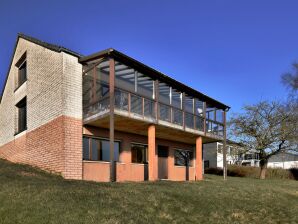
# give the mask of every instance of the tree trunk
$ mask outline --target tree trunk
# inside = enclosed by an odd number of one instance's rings
[[[189,163],[190,162],[186,161],[186,168],[185,166],[186,170],[186,181],[189,181]]]
[[[263,159],[263,160],[260,161],[260,179],[265,179],[266,177],[267,165],[268,161]]]

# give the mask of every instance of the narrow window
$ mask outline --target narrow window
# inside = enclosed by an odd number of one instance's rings
[[[18,86],[21,86],[27,79],[27,65],[26,60],[19,68],[19,73],[18,82]]]
[[[143,163],[143,164],[147,163],[147,145],[136,144],[132,144],[131,151],[132,159],[132,163]]]
[[[27,129],[27,113],[26,98],[25,98],[21,100],[16,106],[18,110],[18,126],[17,133],[19,133]]]
[[[18,73],[16,79],[16,88],[20,87],[23,83],[27,81],[27,65],[26,56],[26,52],[25,52],[18,61],[15,65],[18,69]]]

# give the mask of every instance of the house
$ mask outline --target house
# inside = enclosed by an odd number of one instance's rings
[[[227,164],[232,165],[254,166],[258,167],[259,165],[259,157],[258,153],[254,150],[251,150],[247,151],[242,148],[240,144],[230,140],[227,140],[227,144],[226,155]],[[214,142],[210,143],[207,143],[203,145],[203,152],[204,168],[223,168],[223,143],[221,142]]]
[[[298,154],[293,153],[289,152],[281,152],[277,154],[272,156],[269,158],[267,166],[271,168],[280,168],[287,169],[294,168],[298,168]]]
[[[181,181],[202,179],[202,143],[224,140],[225,118],[229,107],[222,103],[169,77],[114,49],[108,49],[91,55],[85,56],[63,47],[47,43],[19,33],[2,94],[0,109],[0,157],[15,162],[29,164],[51,172],[60,173],[64,178],[100,181],[137,181],[165,179]]]

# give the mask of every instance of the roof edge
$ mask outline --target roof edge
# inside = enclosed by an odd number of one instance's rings
[[[28,41],[38,45],[44,47],[48,49],[59,53],[63,52],[71,55],[77,57],[79,59],[84,56],[80,54],[64,47],[48,43],[35,38],[24,34],[22,33],[18,33],[13,52],[11,56],[11,58],[8,69],[5,81],[0,95],[0,103],[1,105],[3,95],[6,85],[10,70],[12,64],[16,49],[18,45],[19,39],[21,38]]]

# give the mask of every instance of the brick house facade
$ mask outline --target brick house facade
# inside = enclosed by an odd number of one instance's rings
[[[225,136],[225,114],[229,107],[115,50],[110,49],[88,56],[84,56],[60,46],[49,44],[19,33],[1,98],[0,109],[0,157],[15,162],[28,164],[42,169],[61,174],[64,178],[100,181],[137,181],[162,179],[179,180],[202,180],[202,143],[223,140]]]

